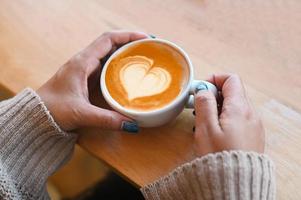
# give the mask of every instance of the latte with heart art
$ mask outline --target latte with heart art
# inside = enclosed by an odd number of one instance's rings
[[[175,49],[165,44],[149,41],[146,42],[135,44],[119,54],[111,60],[107,69],[105,77],[106,86],[113,99],[126,108],[140,111],[147,110],[152,110],[160,108],[166,105],[175,99],[180,94],[188,79],[188,69],[187,64],[183,56]]]

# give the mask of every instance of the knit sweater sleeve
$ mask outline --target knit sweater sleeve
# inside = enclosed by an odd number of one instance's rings
[[[186,200],[184,199],[191,200],[195,199],[202,200],[210,200],[214,199],[218,200],[223,199],[227,200],[238,199],[246,200],[253,199],[264,199],[271,200],[275,199],[275,182],[274,167],[272,161],[265,155],[259,154],[252,152],[232,151],[228,152],[224,151],[219,153],[205,155],[179,167],[166,176],[140,189],[147,200],[156,200],[160,199],[169,200]]]
[[[59,127],[54,121],[49,112],[37,94],[31,89],[27,88],[13,98],[0,102],[0,199],[49,199],[45,185],[47,178],[67,161],[71,157],[76,140],[76,135],[64,132]]]

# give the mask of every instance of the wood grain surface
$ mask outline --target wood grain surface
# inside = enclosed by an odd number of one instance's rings
[[[301,135],[301,25],[301,1],[295,0],[239,0],[235,1],[225,0],[144,0],[105,1],[101,0],[67,0],[63,1],[43,0],[20,0],[16,1],[0,0],[0,92],[15,94],[27,86],[36,89],[55,73],[58,68],[71,56],[89,43],[103,32],[115,29],[141,30],[176,43],[187,51],[195,67],[195,77],[203,79],[212,73],[223,72],[234,72],[239,74],[245,82],[249,95],[263,119],[266,130],[266,151],[275,161],[277,172],[277,191],[278,199],[301,199]],[[190,110],[185,110],[176,120],[161,128],[143,129],[139,135],[131,135],[120,132],[106,132],[95,129],[85,129],[79,143],[84,148],[136,185],[142,186],[166,174],[177,166],[194,158],[192,149],[193,137],[193,117]]]

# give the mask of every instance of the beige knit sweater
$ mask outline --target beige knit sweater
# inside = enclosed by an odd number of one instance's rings
[[[5,101],[0,102],[0,199],[49,199],[45,185],[47,178],[64,164],[71,157],[76,140],[76,135],[67,133],[61,130],[55,122],[37,94],[32,89],[26,89],[13,98]],[[146,186],[141,189],[146,199],[241,199],[275,199],[275,183],[274,168],[271,160],[266,156],[250,152],[233,151],[213,154],[209,154],[201,158],[196,159],[179,167],[168,175]]]

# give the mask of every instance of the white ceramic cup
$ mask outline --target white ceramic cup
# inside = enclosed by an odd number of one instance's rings
[[[101,90],[104,97],[107,102],[112,108],[120,113],[133,119],[137,122],[140,127],[156,127],[164,124],[170,121],[178,116],[182,112],[184,108],[194,108],[194,96],[193,96],[197,86],[200,84],[204,84],[208,89],[213,92],[216,97],[217,95],[217,91],[216,87],[212,84],[206,81],[200,80],[194,80],[193,76],[194,72],[194,69],[190,59],[183,49],[171,42],[166,40],[160,39],[152,39],[148,39],[138,40],[127,44],[123,46],[113,53],[107,61],[103,67],[100,79]],[[182,54],[188,64],[189,69],[189,76],[188,81],[185,87],[181,92],[173,101],[161,108],[150,111],[139,111],[125,108],[112,98],[106,86],[105,79],[106,72],[110,62],[114,58],[122,52],[123,52],[128,48],[134,45],[141,43],[147,42],[149,41],[156,42],[165,44],[172,47],[181,54]]]

